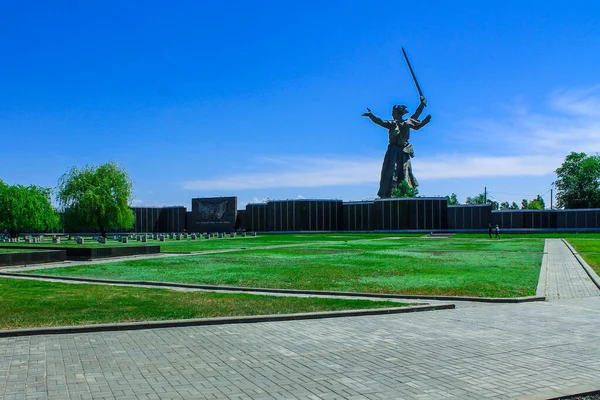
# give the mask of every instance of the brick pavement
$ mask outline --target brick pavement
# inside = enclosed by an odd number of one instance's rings
[[[600,388],[600,331],[596,322],[600,314],[600,295],[568,299],[561,297],[551,302],[494,305],[476,304],[452,310],[412,314],[264,323],[47,336],[35,336],[0,339],[0,399],[96,399],[111,398],[134,399],[410,399],[510,399],[533,393],[594,383]],[[549,246],[550,257],[556,251]],[[554,268],[554,256],[548,268]]]
[[[546,297],[550,299],[567,298],[579,298],[593,296],[600,296],[600,291],[592,281],[572,253],[561,239],[546,239],[546,248],[548,260],[548,275],[546,291]]]

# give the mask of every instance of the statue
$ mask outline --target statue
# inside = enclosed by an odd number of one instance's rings
[[[427,103],[423,95],[405,51],[401,48],[420,97],[420,104],[415,111],[408,119],[404,120],[403,116],[408,113],[406,105],[394,105],[392,109],[392,120],[383,120],[371,113],[371,110],[367,108],[367,112],[361,115],[368,117],[375,123],[387,129],[389,136],[389,143],[383,162],[380,181],[380,187],[377,195],[381,198],[390,198],[393,190],[404,180],[412,188],[418,187],[418,182],[412,172],[411,160],[414,156],[413,146],[409,142],[411,129],[418,130],[430,122],[432,116],[428,115],[422,120],[418,119]]]
[[[418,182],[412,173],[411,160],[414,156],[413,146],[409,143],[410,133],[410,129],[417,130],[423,127],[431,120],[431,116],[427,115],[422,121],[417,119],[426,105],[426,99],[421,95],[421,102],[414,114],[404,121],[403,116],[408,113],[407,107],[403,105],[394,105],[392,111],[392,120],[384,120],[374,115],[367,107],[367,112],[361,115],[368,117],[376,124],[388,129],[389,141],[388,147],[385,155],[382,167],[380,183],[378,194],[379,198],[390,198],[393,190],[399,183],[405,180],[410,187],[418,187]]]

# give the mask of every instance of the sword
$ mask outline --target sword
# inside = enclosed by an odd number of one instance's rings
[[[419,94],[422,98],[424,97],[418,82],[415,75],[404,48],[401,48],[405,59],[411,74],[416,87]]]

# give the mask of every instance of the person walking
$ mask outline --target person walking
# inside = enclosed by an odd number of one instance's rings
[[[488,230],[489,238],[492,238],[492,227],[491,222],[488,226]]]
[[[500,238],[500,230],[499,225],[496,225],[495,230],[495,236],[496,238]]]

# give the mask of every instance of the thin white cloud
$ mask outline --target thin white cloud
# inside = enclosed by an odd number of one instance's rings
[[[378,182],[381,166],[381,159],[352,161],[327,158],[319,159],[313,157],[305,159],[306,163],[298,163],[299,158],[294,158],[296,167],[295,171],[280,171],[267,173],[243,174],[219,177],[213,179],[189,181],[184,184],[184,188],[190,190],[233,190],[278,188],[295,187],[315,187],[353,185]],[[421,159],[416,163],[417,178],[421,180],[434,179],[512,176],[537,176],[549,174],[556,168],[557,162],[556,157],[546,156],[535,156],[488,157],[456,155],[452,157]],[[284,159],[280,161],[288,163],[290,159]]]
[[[584,90],[563,90],[552,93],[547,103],[549,110],[545,112],[534,112],[529,108],[521,105],[516,107],[504,119],[479,121],[473,126],[472,136],[488,142],[490,149],[502,149],[502,155],[482,157],[476,154],[447,154],[437,157],[417,158],[412,161],[418,180],[490,177],[519,177],[551,175],[570,151],[600,152],[600,85]],[[192,180],[184,183],[183,189],[201,191],[282,188],[301,188],[369,184],[378,183],[382,159],[368,159],[354,155],[334,156],[328,155],[317,157],[261,157],[256,159],[253,167],[264,172],[236,174],[208,179]],[[458,138],[456,148],[462,147]]]

